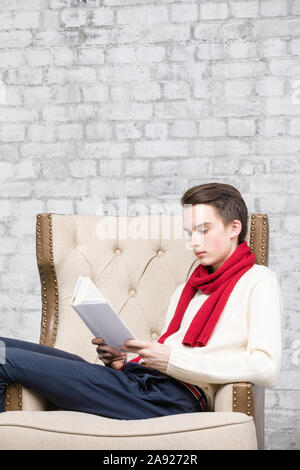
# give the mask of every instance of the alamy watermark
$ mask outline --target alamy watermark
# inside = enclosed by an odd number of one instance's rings
[[[6,362],[6,346],[4,342],[5,341],[0,340],[0,364],[5,364]]]
[[[188,240],[192,232],[195,233],[199,241],[203,236],[201,232],[193,229],[205,221],[205,214],[206,210],[205,206],[198,205],[197,209],[191,204],[186,204],[182,205],[177,203],[171,204],[151,204],[150,207],[142,203],[134,203],[129,206],[127,198],[119,198],[117,206],[113,203],[107,203],[99,204],[96,210],[96,215],[104,215],[97,224],[96,229],[96,237],[102,240],[124,240],[128,239],[135,240],[141,239],[146,240],[154,239],[173,240],[186,240],[185,246],[187,250],[191,250]],[[189,229],[185,229],[184,225],[188,225]]]

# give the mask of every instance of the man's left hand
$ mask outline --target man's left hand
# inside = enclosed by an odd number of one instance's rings
[[[156,369],[164,373],[167,369],[171,348],[163,344],[159,343],[155,341],[151,342],[140,340],[127,340],[120,348],[121,351],[127,351],[125,352],[135,353],[139,355],[143,358],[145,362],[145,366]]]

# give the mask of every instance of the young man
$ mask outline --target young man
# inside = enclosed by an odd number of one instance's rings
[[[119,419],[140,419],[179,413],[208,410],[213,409],[215,391],[219,383],[246,381],[268,387],[274,386],[278,379],[281,360],[281,330],[282,300],[280,288],[275,272],[268,267],[256,265],[254,256],[244,239],[247,232],[247,207],[238,189],[220,182],[192,187],[182,197],[184,227],[190,238],[190,245],[200,262],[187,281],[177,286],[171,298],[167,312],[162,336],[155,342],[136,340],[127,341],[122,348],[123,354],[104,344],[102,338],[94,338],[92,342],[98,345],[97,351],[106,367],[90,363],[79,357],[54,348],[32,343],[6,338],[0,338],[6,344],[6,363],[0,366],[0,411],[4,411],[4,396],[6,384],[11,381],[29,387],[42,395],[59,408],[81,411]],[[126,363],[126,352],[135,353],[139,356]]]
[[[157,342],[149,342],[133,340],[127,341],[123,350],[141,355],[129,362],[145,363],[149,367],[156,369],[184,383],[198,385],[205,393],[208,399],[208,408],[213,410],[214,396],[218,384],[242,381],[248,381],[261,386],[272,387],[276,385],[280,373],[282,338],[282,316],[283,304],[280,286],[275,272],[268,267],[255,264],[255,257],[244,240],[247,232],[248,211],[245,203],[239,191],[230,185],[218,183],[213,183],[192,187],[182,197],[181,201],[184,208],[183,225],[190,239],[190,244],[201,264],[194,270],[187,283],[180,284],[173,293],[166,316],[162,335]],[[127,362],[108,346],[99,346],[98,351],[102,359],[112,367],[123,368]],[[101,340],[94,338],[93,343],[101,345]],[[105,355],[104,351],[113,353]]]

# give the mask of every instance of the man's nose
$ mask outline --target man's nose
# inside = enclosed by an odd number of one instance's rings
[[[190,246],[193,247],[197,247],[201,248],[203,245],[203,238],[200,234],[192,233],[190,240]]]

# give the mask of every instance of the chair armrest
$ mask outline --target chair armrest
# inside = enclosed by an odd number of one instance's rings
[[[214,409],[215,412],[233,411],[232,408],[233,388],[233,384],[225,384],[219,386],[215,394]]]
[[[32,390],[22,386],[22,410],[25,411],[44,411],[49,409],[49,402],[43,397]]]
[[[43,411],[49,409],[49,402],[43,397],[39,395],[35,392],[28,388],[14,383],[12,383],[7,386],[6,392],[5,403],[5,411]]]
[[[220,385],[215,395],[215,412],[228,411],[239,412],[247,414],[249,416],[253,416],[255,423],[259,450],[264,448],[264,394],[265,390],[264,387],[259,386],[249,383],[242,383],[235,383]]]

